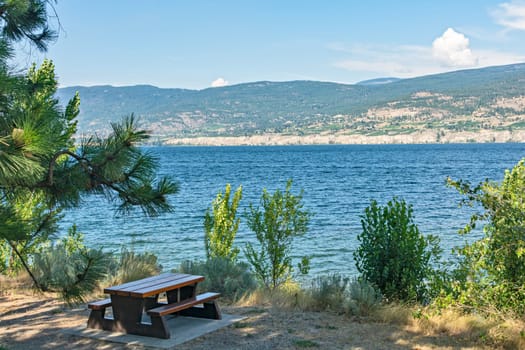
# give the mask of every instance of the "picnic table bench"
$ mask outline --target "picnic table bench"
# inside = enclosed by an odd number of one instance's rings
[[[169,339],[170,333],[165,317],[171,314],[216,319],[221,319],[221,312],[216,300],[221,294],[210,292],[196,295],[197,283],[204,281],[204,276],[175,273],[166,273],[159,275],[103,289],[105,293],[109,294],[110,298],[89,303],[87,307],[91,310],[87,324],[88,328],[92,328]],[[159,302],[159,296],[162,292],[166,294],[167,303]],[[111,306],[113,317],[106,315],[105,310]],[[150,317],[150,322],[142,320],[146,314]]]

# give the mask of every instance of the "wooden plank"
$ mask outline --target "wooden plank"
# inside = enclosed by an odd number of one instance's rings
[[[119,285],[110,287],[104,289],[104,292],[110,294],[115,294],[125,296],[129,296],[131,292],[153,286],[158,285],[162,285],[166,283],[176,283],[177,280],[189,277],[192,275],[184,274],[165,273],[157,276],[150,277],[143,279],[126,283]]]
[[[171,304],[167,304],[156,308],[151,309],[147,311],[148,314],[154,316],[164,316],[173,313],[178,312],[191,307],[195,305],[201,304],[215,299],[221,295],[218,293],[208,292],[195,296],[197,297],[184,300],[178,303]]]
[[[112,286],[104,289],[104,293],[108,293],[110,294],[118,291],[124,288],[131,287],[144,283],[154,282],[156,280],[172,276],[174,274],[170,273],[165,273],[155,276],[149,277],[142,279],[125,283],[123,284]]]
[[[118,292],[123,292],[130,296],[135,297],[146,297],[156,295],[163,292],[179,288],[180,286],[184,286],[190,284],[198,283],[205,278],[201,276],[196,276],[184,274],[178,274],[168,278],[161,280],[155,281],[155,283],[145,283],[138,285],[134,287],[129,287],[124,289]],[[190,281],[193,283],[188,283]]]
[[[204,281],[204,277],[202,276],[187,275],[186,277],[170,281],[164,283],[147,286],[142,288],[129,291],[129,295],[133,297],[139,297],[143,298],[159,294],[168,291],[199,283],[200,282]]]
[[[106,299],[92,302],[88,304],[88,308],[94,310],[99,310],[104,309],[107,307],[111,306],[111,299],[109,298]]]

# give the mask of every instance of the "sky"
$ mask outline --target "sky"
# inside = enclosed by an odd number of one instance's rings
[[[53,60],[61,87],[74,86],[112,85],[117,86],[147,84],[165,88],[201,89],[257,81],[317,80],[354,84],[359,81],[383,77],[406,78],[457,70],[525,62],[525,1],[507,0],[416,0],[175,0],[58,0],[55,9],[58,19],[51,19],[51,25],[60,32],[58,38],[44,54],[24,46],[20,47],[15,60],[18,67],[22,68],[46,58]]]

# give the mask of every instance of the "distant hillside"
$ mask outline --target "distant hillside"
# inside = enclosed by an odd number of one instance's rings
[[[271,82],[263,81],[201,90],[163,89],[146,85],[123,87],[102,86],[86,87],[77,86],[59,89],[58,96],[63,104],[78,90],[81,98],[81,112],[79,116],[79,132],[84,133],[104,133],[108,128],[109,122],[120,120],[123,116],[133,113],[138,116],[159,142],[175,138],[245,136],[267,134],[291,135],[297,136],[327,134],[340,135],[383,135],[410,134],[432,130],[438,143],[441,137],[454,132],[509,131],[525,129],[525,64],[510,65],[458,71],[409,79],[394,80],[387,83],[365,83],[354,85],[309,81]]]

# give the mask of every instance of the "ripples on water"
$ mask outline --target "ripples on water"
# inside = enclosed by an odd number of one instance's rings
[[[475,183],[488,178],[501,181],[505,169],[511,169],[523,156],[524,144],[457,144],[453,145],[369,145],[214,147],[152,147],[146,149],[160,158],[161,174],[173,176],[180,184],[180,192],[170,199],[176,211],[156,218],[146,218],[138,211],[131,216],[116,217],[111,205],[96,197],[87,197],[83,207],[68,212],[62,223],[63,232],[74,222],[84,234],[88,245],[117,251],[123,246],[133,245],[135,251],[149,251],[158,255],[165,270],[177,267],[185,259],[204,259],[203,230],[203,214],[219,191],[224,191],[225,184],[230,183],[233,190],[242,184],[244,190],[239,213],[243,213],[250,203],[257,204],[264,187],[272,192],[276,189],[284,189],[287,179],[293,178],[292,192],[297,193],[303,188],[305,208],[314,214],[307,234],[295,240],[294,256],[311,255],[311,275],[336,272],[351,275],[356,274],[352,254],[358,243],[355,236],[360,232],[360,216],[372,198],[383,204],[396,195],[413,205],[416,223],[424,234],[434,234],[441,237],[441,244],[448,255],[452,247],[462,244],[465,238],[456,233],[468,221],[470,210],[458,208],[459,196],[454,189],[445,187],[445,177],[468,180]],[[242,222],[235,244],[242,246],[255,238]]]

